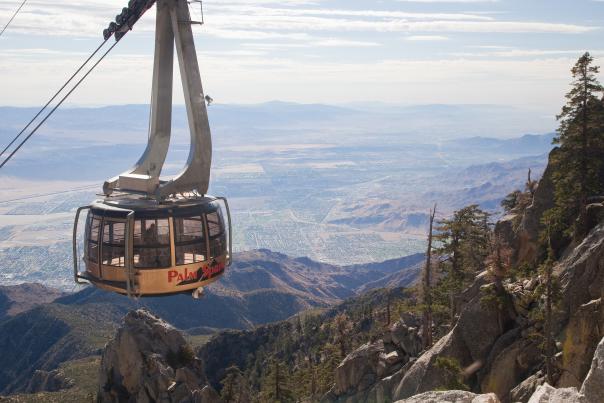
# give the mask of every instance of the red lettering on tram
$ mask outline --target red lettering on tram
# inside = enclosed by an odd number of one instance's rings
[[[177,270],[172,270],[168,271],[168,283],[172,283],[174,280],[178,283],[186,282],[190,283],[191,282],[206,280],[216,276],[224,271],[225,267],[225,263],[217,263],[210,266],[204,266],[200,268],[200,270],[189,272],[188,268],[184,268],[184,273],[182,273]]]

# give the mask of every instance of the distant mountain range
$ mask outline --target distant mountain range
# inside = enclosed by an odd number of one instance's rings
[[[371,103],[340,106],[320,104],[301,104],[288,102],[275,101],[266,103],[245,105],[213,103],[209,110],[210,123],[216,132],[228,132],[229,137],[235,136],[238,141],[245,138],[258,129],[315,130],[321,131],[327,129],[331,132],[340,131],[349,134],[361,132],[386,132],[422,135],[415,142],[437,139],[447,139],[476,136],[511,137],[519,133],[552,131],[555,125],[554,118],[539,112],[498,105],[394,105]],[[49,119],[40,132],[36,141],[44,141],[44,137],[65,138],[86,142],[109,143],[113,142],[140,143],[146,141],[149,111],[149,105],[118,105],[102,107],[62,107]],[[37,112],[39,108],[0,107],[0,140],[4,140],[17,133]],[[186,115],[184,106],[176,106],[173,115],[173,126],[178,135],[176,141],[187,142]],[[264,137],[272,133],[259,131],[260,137]]]
[[[461,151],[463,149],[466,153],[469,149],[476,151],[482,150],[484,152],[492,153],[497,152],[514,154],[520,151],[527,154],[541,155],[551,149],[555,133],[549,133],[547,134],[526,134],[520,137],[505,139],[501,139],[486,137],[472,137],[453,140],[445,143],[444,147],[453,150],[457,149]]]
[[[37,285],[30,284],[0,288],[0,301],[4,301],[4,318],[0,317],[0,378],[0,395],[23,390],[35,369],[52,370],[63,362],[96,354],[113,333],[116,326],[127,311],[137,307],[146,307],[176,326],[193,334],[205,334],[223,328],[248,329],[260,324],[283,320],[308,308],[324,308],[378,285],[407,286],[416,281],[423,259],[421,254],[368,265],[336,266],[319,263],[306,258],[292,258],[265,249],[238,254],[232,267],[217,285],[209,287],[203,300],[194,300],[187,295],[164,298],[149,298],[135,300],[89,287],[77,293],[68,295]],[[26,295],[30,301],[41,302],[37,306],[19,304],[24,312],[9,307]]]
[[[417,193],[403,199],[373,198],[360,201],[349,207],[344,218],[334,217],[328,222],[336,224],[345,224],[359,228],[370,228],[378,230],[399,231],[424,235],[428,221],[428,206],[434,203],[438,204],[440,217],[450,214],[453,209],[461,208],[469,204],[477,204],[482,208],[496,215],[500,212],[500,200],[512,190],[522,188],[527,178],[528,170],[531,169],[533,179],[539,179],[547,162],[547,153],[532,157],[525,157],[509,161],[493,162],[487,164],[473,165],[460,170],[451,170],[426,179],[428,183],[423,185],[430,190]],[[552,135],[542,136],[527,135],[519,139],[505,140],[498,140],[477,138],[468,140],[468,146],[475,149],[496,147],[514,149],[519,146],[538,150],[551,143]]]

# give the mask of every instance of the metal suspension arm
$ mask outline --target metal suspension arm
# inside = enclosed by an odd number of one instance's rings
[[[109,195],[115,190],[143,193],[150,197],[161,199],[173,194],[197,190],[200,194],[206,194],[209,184],[212,150],[211,135],[205,100],[190,21],[191,20],[187,0],[157,0],[157,7],[155,60],[153,75],[153,86],[151,104],[151,128],[147,148],[135,166],[131,169],[105,182],[104,187],[105,194]],[[171,132],[173,72],[174,44],[177,52],[190,132],[190,147],[188,160],[184,168],[175,178],[168,181],[160,181],[160,175],[168,150]]]

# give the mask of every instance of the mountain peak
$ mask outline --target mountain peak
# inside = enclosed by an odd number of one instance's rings
[[[143,309],[131,311],[125,316],[123,324],[118,330],[116,336],[107,345],[102,355],[99,385],[98,402],[131,401],[157,401],[174,402],[191,401],[216,402],[220,400],[217,394],[207,383],[201,360],[196,358],[192,348],[186,341],[180,332],[163,320]]]

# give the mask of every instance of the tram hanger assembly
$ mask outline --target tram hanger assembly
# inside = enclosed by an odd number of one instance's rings
[[[129,170],[105,182],[103,188],[104,198],[77,210],[73,232],[74,277],[77,284],[89,283],[100,288],[131,296],[155,296],[191,293],[196,298],[204,286],[217,280],[232,262],[232,231],[229,207],[226,198],[208,196],[212,150],[210,127],[195,48],[188,2],[184,0],[130,0],[129,4],[103,32],[106,41],[113,33],[118,41],[154,3],[157,9],[149,139],[147,146],[137,163]],[[160,176],[168,151],[171,133],[174,48],[178,59],[190,132],[190,144],[189,157],[183,170],[173,179],[163,180]],[[84,236],[84,271],[80,271],[77,243],[79,217],[84,210],[88,211]]]

